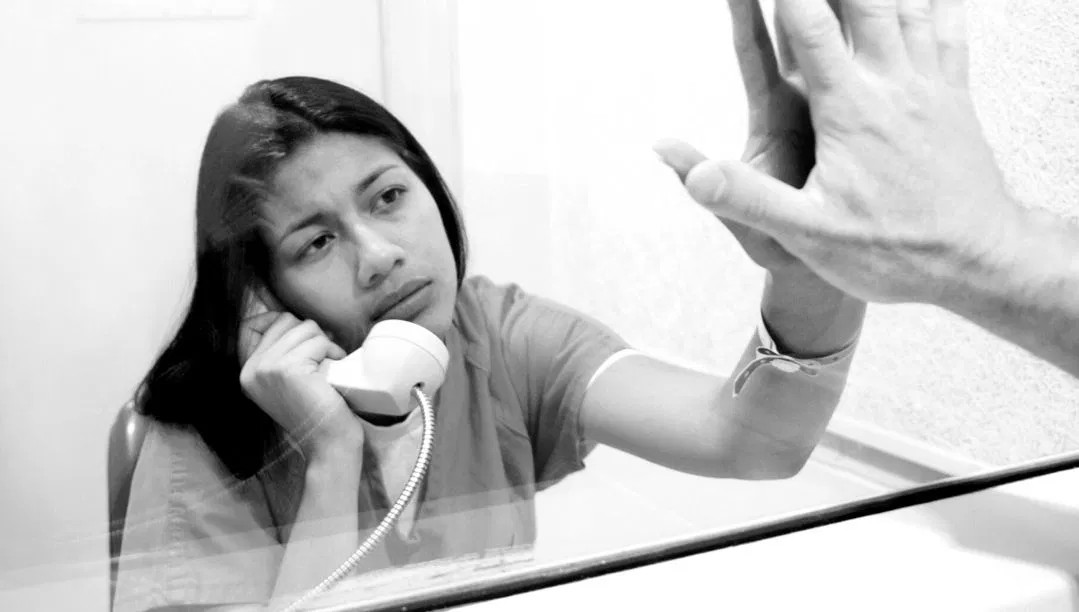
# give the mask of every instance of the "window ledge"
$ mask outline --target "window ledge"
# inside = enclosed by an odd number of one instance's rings
[[[861,610],[1079,611],[1079,494],[1079,470],[1070,470],[964,496],[826,526],[501,599],[461,608],[476,612],[531,609],[579,609],[584,601],[589,607],[643,609],[707,603],[709,609],[801,609],[819,604],[831,610]]]

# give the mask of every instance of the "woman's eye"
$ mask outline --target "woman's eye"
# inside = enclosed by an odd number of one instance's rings
[[[305,257],[316,255],[330,245],[333,238],[332,234],[321,234],[312,241],[301,251],[300,256]]]
[[[400,187],[393,187],[383,192],[379,197],[379,208],[389,208],[398,203],[398,202],[405,192],[405,189]]]

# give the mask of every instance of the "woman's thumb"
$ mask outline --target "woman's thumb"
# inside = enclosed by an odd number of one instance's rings
[[[792,229],[806,230],[813,223],[808,214],[810,208],[805,201],[806,197],[802,192],[742,162],[732,162],[705,160],[695,166],[687,173],[683,182],[688,192],[694,200],[717,216],[752,227],[778,238]]]
[[[673,169],[693,199],[716,215],[773,234],[791,226],[812,222],[804,215],[808,209],[802,202],[805,196],[800,191],[741,162],[722,162],[708,159],[705,155],[687,143],[674,139],[665,139],[656,143],[653,148],[665,164]]]

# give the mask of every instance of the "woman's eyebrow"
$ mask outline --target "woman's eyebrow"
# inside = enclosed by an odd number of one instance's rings
[[[362,193],[367,189],[384,173],[399,166],[393,163],[388,163],[377,167],[373,170],[363,179],[359,182],[356,188],[356,193],[358,194]]]
[[[285,239],[293,233],[307,227],[321,223],[325,223],[329,220],[325,213],[320,211],[302,218],[288,225],[282,233],[278,244],[282,243]],[[398,167],[398,164],[388,163],[377,167],[358,183],[355,190],[357,194],[361,194],[367,189],[383,174]]]
[[[278,241],[279,245],[293,233],[310,226],[322,223],[323,224],[328,221],[328,217],[324,211],[318,211],[291,223],[286,227]]]

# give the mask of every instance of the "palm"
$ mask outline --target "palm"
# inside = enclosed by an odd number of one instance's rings
[[[750,99],[750,111],[749,134],[742,158],[744,162],[765,173],[794,187],[802,188],[815,163],[813,133],[807,104],[801,94],[787,82],[780,80],[762,97],[753,95]],[[779,243],[768,235],[729,220],[722,220],[754,262],[766,269],[774,271],[802,264]]]
[[[797,188],[804,186],[815,165],[815,142],[809,107],[797,72],[782,38],[780,47],[788,74],[781,74],[759,4],[756,0],[729,0],[734,26],[734,40],[741,73],[745,86],[749,111],[747,140],[741,161],[764,173]],[[772,272],[792,272],[813,277],[811,270],[772,237],[734,221],[719,217],[755,263]],[[680,140],[658,144],[657,149],[683,182],[694,167],[707,159],[703,154]]]
[[[730,6],[734,28],[734,42],[746,91],[749,110],[748,135],[742,161],[763,172],[796,188],[803,187],[815,164],[815,144],[808,103],[796,83],[797,73],[785,77],[779,72],[778,65],[770,44],[762,44],[769,36],[758,2],[743,0],[730,0]],[[767,235],[732,221],[722,220],[752,260],[766,269],[773,271],[804,265],[779,243]],[[790,64],[789,56],[781,38],[781,51],[786,64]]]

